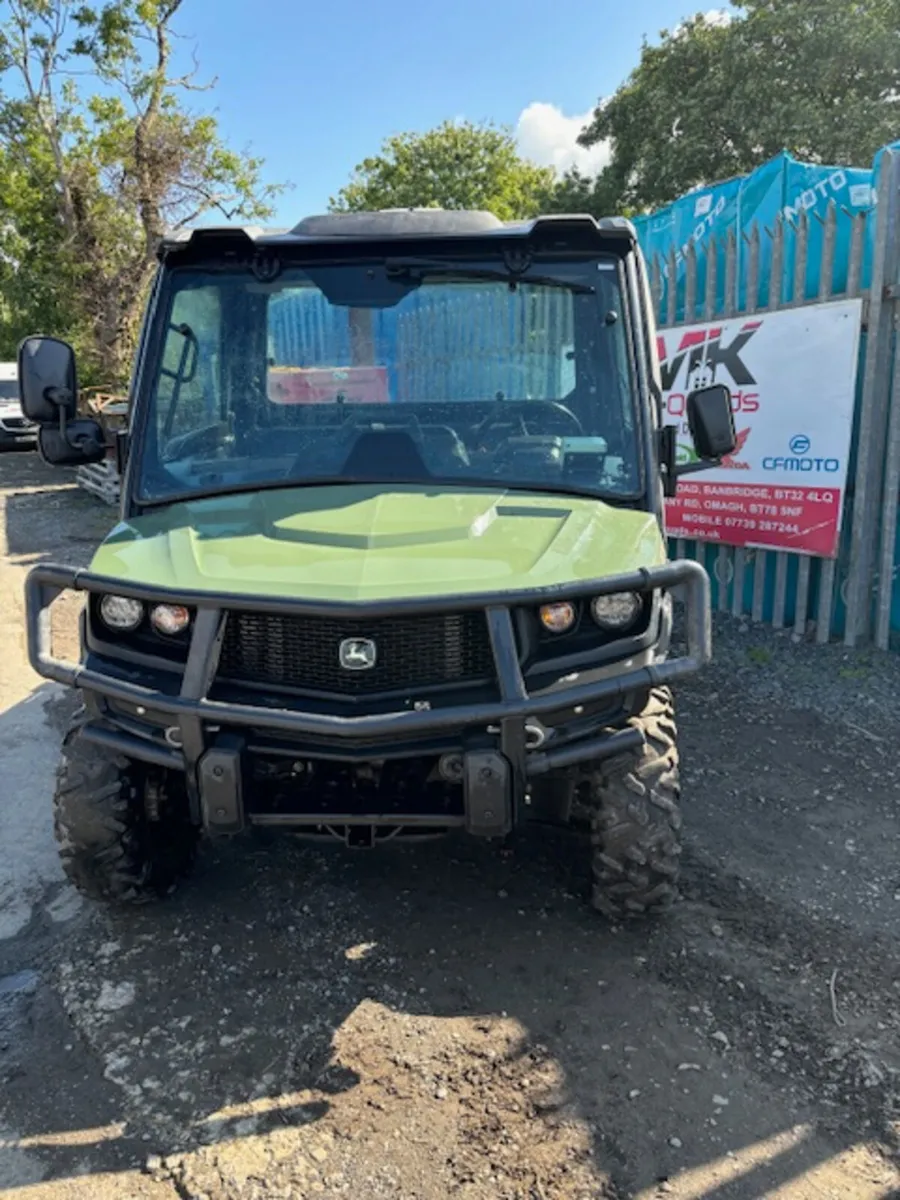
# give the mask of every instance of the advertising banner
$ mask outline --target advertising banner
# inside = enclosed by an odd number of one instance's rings
[[[681,478],[676,498],[667,501],[667,529],[671,537],[836,557],[851,440],[861,324],[862,300],[854,299],[661,330],[658,337],[666,423],[676,424],[679,462],[696,461],[686,418],[686,397],[692,389],[711,383],[723,383],[731,389],[738,447],[718,468]]]

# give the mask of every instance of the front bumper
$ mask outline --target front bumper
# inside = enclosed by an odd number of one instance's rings
[[[328,749],[324,756],[346,761],[379,760],[399,748],[448,739],[463,749],[467,825],[478,833],[471,815],[479,809],[503,827],[511,822],[516,798],[531,777],[632,748],[642,737],[633,727],[613,731],[587,727],[583,735],[554,748],[529,749],[526,723],[565,710],[571,712],[615,702],[695,673],[711,658],[711,618],[709,577],[697,562],[681,561],[556,589],[530,589],[513,593],[374,602],[365,606],[202,593],[174,593],[52,565],[34,567],[26,582],[28,648],[31,665],[43,677],[84,691],[93,698],[98,719],[86,727],[85,735],[130,757],[187,772],[189,790],[205,825],[224,828],[238,822],[240,757],[245,745],[262,731],[274,739],[320,740]],[[347,716],[210,699],[228,610],[236,609],[304,616],[379,616],[477,608],[486,612],[498,688],[498,700]],[[584,679],[584,672],[539,695],[529,695],[519,660],[512,613],[518,606],[625,591],[670,593],[679,588],[686,606],[687,654],[663,661],[651,653],[640,666],[629,660]],[[177,694],[167,694],[126,678],[52,657],[49,607],[62,591],[111,592],[152,602],[180,603],[196,609],[191,645]],[[114,717],[124,707],[178,730],[178,749],[141,735],[139,723]],[[232,777],[230,802],[219,782]],[[497,787],[508,797],[500,805]]]

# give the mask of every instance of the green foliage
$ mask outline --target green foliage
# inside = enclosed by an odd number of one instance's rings
[[[456,210],[475,209],[490,211],[504,221],[534,216],[543,208],[554,183],[553,171],[520,158],[511,131],[488,124],[446,122],[425,133],[402,133],[386,139],[379,156],[367,158],[357,166],[349,183],[330,201],[333,211],[368,211],[389,208],[437,207]]]
[[[750,171],[784,149],[804,160],[839,165],[867,165],[878,147],[897,137],[900,115],[900,0],[743,0],[733,21],[697,16],[661,36],[659,45],[644,44],[639,65],[610,99],[599,104],[579,141],[586,147],[610,139],[614,156],[596,184],[603,202],[612,209],[647,209],[665,204],[694,187]]]
[[[10,124],[6,122],[6,129],[0,128],[0,302],[0,360],[13,360],[18,342],[29,333],[64,331],[72,336],[77,328],[78,318],[72,299],[75,265],[73,256],[67,252],[58,219],[52,160],[26,123],[17,123],[16,135],[20,140],[16,153],[10,153],[4,136]]]
[[[547,197],[544,206],[544,212],[576,214],[587,213],[597,217],[612,215],[632,216],[634,212],[632,207],[621,202],[619,189],[615,186],[612,177],[604,171],[595,177],[585,175],[576,168],[571,168],[560,177]]]
[[[234,152],[221,142],[214,117],[190,112],[182,101],[187,92],[205,91],[194,71],[178,76],[172,69],[173,20],[183,0],[110,0],[98,9],[64,0],[0,0],[0,358],[10,357],[23,334],[39,330],[69,337],[79,349],[83,379],[113,387],[127,378],[138,319],[153,271],[158,240],[169,230],[190,225],[215,212],[230,220],[259,220],[269,216],[271,200],[280,189],[260,184],[261,160]]]
[[[769,665],[772,660],[772,655],[771,651],[763,647],[752,647],[747,650],[747,658],[753,664],[760,667]]]

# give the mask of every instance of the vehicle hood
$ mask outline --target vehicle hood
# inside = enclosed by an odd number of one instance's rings
[[[495,490],[391,488],[356,485],[309,487],[227,496],[180,503],[117,525],[95,555],[91,570],[99,574],[176,590],[361,602],[397,597],[421,597],[547,587],[625,572],[665,561],[665,547],[656,519],[646,512],[617,508],[587,498]]]

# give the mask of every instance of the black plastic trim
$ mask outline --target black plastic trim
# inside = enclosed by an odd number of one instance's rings
[[[182,718],[300,734],[360,735],[391,740],[412,734],[452,730],[535,716],[595,700],[618,698],[632,691],[665,684],[697,671],[711,656],[710,580],[702,566],[694,561],[681,561],[619,575],[546,589],[525,589],[503,595],[503,605],[497,605],[498,594],[415,598],[361,604],[175,592],[171,590],[124,583],[76,569],[44,564],[33,568],[26,579],[28,649],[31,666],[43,677],[127,703],[140,704]],[[157,597],[195,606],[210,613],[232,605],[264,611],[300,613],[397,613],[483,607],[491,612],[491,636],[502,692],[500,700],[434,709],[420,709],[348,717],[214,701],[203,695],[171,695],[102,673],[83,664],[66,663],[52,657],[49,608],[62,590],[109,591],[112,585],[118,593],[152,600]],[[536,696],[529,695],[516,658],[510,607],[563,595],[600,595],[629,590],[646,592],[684,587],[687,609],[688,654],[675,660],[646,664],[615,675]],[[194,672],[198,682],[214,673],[215,638],[206,638]],[[214,622],[211,616],[203,620],[211,628]]]
[[[82,727],[81,735],[85,740],[104,747],[123,756],[152,764],[168,769],[184,771],[184,761],[181,755],[173,750],[167,750],[143,738],[117,730],[111,730],[95,723],[91,722]]]

